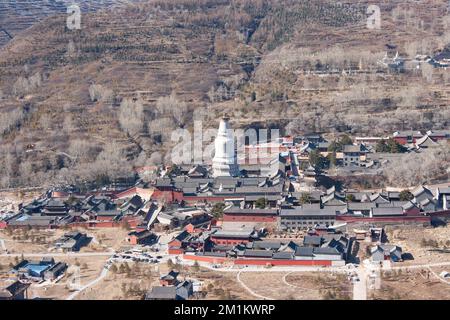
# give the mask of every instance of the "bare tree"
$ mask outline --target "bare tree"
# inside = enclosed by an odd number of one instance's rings
[[[404,187],[413,186],[420,184],[429,183],[436,179],[442,178],[449,174],[450,170],[450,159],[448,155],[450,154],[450,144],[443,142],[426,150],[422,150],[422,153],[413,153],[405,154],[402,158],[390,163],[384,170],[384,174],[391,185]]]
[[[27,94],[36,89],[40,87],[42,83],[42,77],[40,73],[35,73],[34,75],[29,77],[30,78],[23,77],[19,77],[16,81],[13,86],[13,94],[17,96],[21,96]]]
[[[0,135],[4,134],[9,131],[17,127],[24,118],[25,115],[22,109],[17,108],[12,110],[8,112],[4,112],[0,113]]]
[[[85,161],[89,159],[92,154],[92,149],[91,145],[88,141],[84,140],[77,139],[75,140],[71,140],[70,147],[69,145],[68,153],[76,159],[75,161]]]
[[[50,128],[51,128],[52,121],[51,117],[47,114],[42,114],[39,121],[43,129],[46,130]]]
[[[93,167],[95,174],[108,176],[112,178],[122,177],[125,176],[129,176],[132,172],[131,164],[127,160],[123,150],[120,147],[120,146],[113,142],[114,143],[107,144],[97,157]]]
[[[422,75],[426,80],[428,83],[432,82],[433,78],[434,69],[433,66],[427,63],[424,64],[423,63],[421,67]]]
[[[64,118],[63,125],[63,129],[68,133],[66,134],[70,134],[70,132],[74,130],[74,128],[72,118],[70,114],[66,114],[66,116]]]
[[[89,94],[92,102],[102,101],[103,102],[110,102],[114,99],[114,94],[112,90],[101,85],[96,84],[92,84],[89,88]]]
[[[167,141],[169,141],[171,136],[172,131],[176,128],[175,124],[172,118],[166,117],[162,117],[164,118],[160,118],[150,121],[148,125],[149,131],[150,134],[155,135],[160,135],[162,140]]]
[[[186,103],[182,101],[178,100],[177,96],[173,93],[169,96],[161,97],[157,100],[156,104],[156,108],[159,114],[164,115],[171,115],[175,121],[179,124],[183,122],[188,110]]]
[[[120,106],[118,118],[119,118],[119,122],[122,129],[129,134],[133,136],[139,133],[143,130],[144,120],[144,112],[143,103],[141,99],[134,100],[130,98],[125,98],[122,102]]]

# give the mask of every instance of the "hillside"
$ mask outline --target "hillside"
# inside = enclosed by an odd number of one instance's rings
[[[67,8],[72,2],[63,0],[2,0],[0,3],[0,47],[8,43],[13,38],[28,28],[50,16],[57,14],[66,14]],[[137,3],[139,0],[104,0],[98,1],[82,0],[76,2],[82,12],[95,12],[107,8],[110,10],[113,8],[123,6],[132,3]]]
[[[98,178],[111,172],[118,175],[129,170],[132,164],[140,165],[170,159],[167,152],[173,144],[170,140],[171,131],[181,126],[191,130],[193,110],[205,110],[205,127],[216,127],[218,118],[225,110],[231,115],[235,127],[270,125],[279,126],[286,132],[318,131],[336,133],[378,134],[400,129],[448,128],[450,119],[449,94],[450,71],[425,65],[418,69],[414,66],[401,73],[393,72],[380,64],[388,44],[409,62],[418,54],[432,55],[450,42],[450,38],[445,31],[450,22],[446,1],[397,2],[388,0],[381,5],[382,25],[380,30],[366,29],[366,9],[373,1],[344,2],[295,0],[192,0],[156,1],[84,13],[81,30],[70,30],[65,27],[66,14],[52,15],[20,33],[0,49],[0,120],[1,148],[0,185],[4,187],[50,183],[57,177],[60,182]]]

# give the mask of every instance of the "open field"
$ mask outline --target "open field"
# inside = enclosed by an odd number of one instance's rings
[[[392,229],[388,228],[387,230],[389,242],[401,246],[404,253],[409,253],[413,255],[414,260],[407,260],[401,263],[396,264],[396,266],[415,264],[423,264],[446,261],[450,261],[450,254],[433,250],[440,249],[450,248],[450,226],[446,226],[444,227],[431,228],[411,227],[405,227]],[[424,238],[429,244],[424,245]]]
[[[240,280],[255,293],[261,296],[273,299],[304,300],[325,299],[350,299],[352,291],[349,282],[344,275],[340,274],[305,272],[298,273],[292,272],[271,272],[269,278],[265,272],[244,272],[240,274]]]
[[[30,253],[55,252],[50,249],[53,242],[65,233],[69,231],[79,231],[88,234],[88,237],[93,237],[88,246],[80,248],[80,252],[93,252],[111,250],[118,250],[128,246],[126,239],[126,237],[129,231],[119,228],[87,229],[80,228],[76,229],[35,230],[21,229],[13,230],[10,232],[3,230],[0,231],[0,239],[5,239],[5,245],[9,253]]]
[[[428,275],[428,271],[425,267],[423,270],[406,271],[398,272],[384,272],[381,282],[381,286],[379,290],[375,290],[369,291],[368,296],[369,299],[383,300],[396,300],[401,299],[422,300],[446,300],[450,299],[450,285],[442,282],[432,275]],[[439,269],[446,269],[444,268],[433,268],[435,272],[440,273]]]
[[[245,286],[240,283],[235,272],[216,272],[205,268],[185,267],[178,266],[174,267],[180,271],[179,279],[191,279],[202,283],[203,299],[212,300],[218,299],[235,300],[245,299],[249,300],[258,299],[288,299],[292,300],[333,299],[347,299],[351,297],[352,289],[345,276],[311,272],[304,273],[271,272],[269,278],[265,272],[244,272],[239,275],[239,279]],[[159,278],[171,269],[165,264],[154,266],[135,264],[129,264],[131,271],[123,273],[108,272],[108,276],[95,285],[78,295],[76,299],[105,299],[110,300],[133,299],[141,299],[147,290],[154,286],[159,286]]]

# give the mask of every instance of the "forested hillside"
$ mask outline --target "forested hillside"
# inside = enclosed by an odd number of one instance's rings
[[[345,132],[364,135],[384,134],[403,129],[435,129],[448,128],[450,120],[449,94],[450,70],[434,68],[428,64],[416,65],[411,61],[418,55],[434,55],[450,43],[450,16],[447,12],[447,1],[386,1],[380,4],[374,1],[278,0],[155,0],[118,6],[113,10],[96,10],[83,13],[80,31],[66,28],[67,12],[52,14],[22,31],[0,49],[0,187],[71,182],[118,176],[130,172],[132,166],[170,161],[171,133],[177,128],[191,128],[194,110],[205,110],[205,127],[216,127],[221,114],[225,111],[231,116],[234,127],[279,126],[286,134],[316,131],[334,134]],[[406,71],[396,72],[380,63],[388,50],[389,57],[397,52],[406,59]],[[367,7],[371,4],[381,5],[381,29],[367,29]]]

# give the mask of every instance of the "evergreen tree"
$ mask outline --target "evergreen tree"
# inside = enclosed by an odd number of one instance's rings
[[[302,193],[300,197],[299,202],[302,204],[311,203],[312,201],[311,195],[308,193]]]
[[[404,190],[400,192],[399,197],[400,201],[409,201],[413,199],[414,197],[414,195],[408,190]]]
[[[215,204],[214,205],[211,211],[212,215],[217,219],[222,218],[223,214],[223,210],[225,209],[225,203],[221,202]]]
[[[260,199],[256,200],[255,205],[257,208],[261,209],[265,209],[267,206],[267,200],[264,198],[258,198]]]
[[[340,137],[339,143],[342,145],[349,145],[353,144],[353,142],[351,138],[348,135],[344,135]]]

